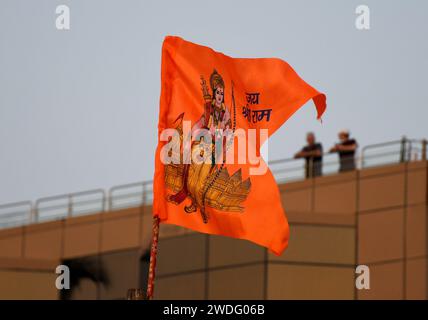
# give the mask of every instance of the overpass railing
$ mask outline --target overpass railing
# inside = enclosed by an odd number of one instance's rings
[[[7,228],[83,215],[134,207],[138,207],[144,204],[151,204],[153,197],[152,181],[144,181],[114,186],[108,190],[98,189],[41,198],[34,202],[26,201],[11,203],[0,205],[0,228]],[[403,162],[427,160],[427,140],[408,139],[404,137],[400,140],[369,145],[362,148],[360,153],[355,159],[357,169],[388,165]],[[296,159],[292,158],[270,161],[269,165],[278,183],[283,183],[311,178],[312,170],[308,170],[307,166],[314,166],[310,160],[307,164],[304,159]],[[323,155],[322,168],[322,175],[336,174],[339,170],[340,162],[337,154],[327,153]]]

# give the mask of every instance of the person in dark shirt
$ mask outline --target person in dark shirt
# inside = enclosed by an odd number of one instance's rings
[[[306,178],[321,176],[322,174],[322,157],[323,151],[321,143],[316,143],[315,137],[314,133],[310,132],[306,135],[307,145],[301,149],[302,150],[295,154],[295,158],[305,158],[306,162],[305,163],[305,174]]]
[[[355,139],[350,139],[350,134],[348,130],[341,130],[338,135],[341,143],[336,144],[332,149],[331,147],[330,152],[336,152],[339,154],[340,164],[339,172],[342,172],[355,170],[356,166],[355,165],[355,153],[358,145]]]

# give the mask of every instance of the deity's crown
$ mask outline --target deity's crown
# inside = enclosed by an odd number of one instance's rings
[[[223,79],[216,69],[214,69],[213,72],[210,77],[210,85],[213,93],[214,95],[215,89],[219,86],[221,86],[223,88],[225,87]]]

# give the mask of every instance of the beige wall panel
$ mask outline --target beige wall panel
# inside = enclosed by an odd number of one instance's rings
[[[409,166],[408,174],[408,178],[407,195],[408,196],[407,201],[408,204],[419,204],[427,202],[427,175],[426,168],[413,168]]]
[[[9,237],[19,236],[22,235],[24,227],[16,227],[12,228],[0,229],[0,239],[6,238]]]
[[[312,189],[304,189],[302,190],[295,190],[282,192],[281,195],[282,205],[286,212],[310,212],[312,207]]]
[[[260,262],[264,261],[265,251],[262,247],[248,241],[219,236],[210,236],[209,257],[209,266],[210,268],[222,266],[229,266],[235,264],[240,264],[252,262]]]
[[[174,274],[182,272],[193,271],[205,269],[206,265],[206,246],[207,236],[203,234],[193,234],[191,235],[186,235],[173,238],[161,239],[160,238],[158,251],[157,270],[158,275]]]
[[[313,226],[296,225],[291,227],[289,245],[285,252],[279,257],[269,253],[269,259],[275,261],[311,262],[320,263],[353,264],[355,261],[355,231],[353,228]]]
[[[315,212],[325,213],[342,214],[354,214],[356,210],[356,181],[352,181],[348,182],[320,185],[318,185],[315,190]]]
[[[407,207],[407,219],[406,230],[407,246],[406,251],[407,257],[419,257],[428,254],[427,247],[427,209],[426,205],[418,205],[418,206]]]
[[[130,215],[125,215],[118,217],[118,216],[113,219],[109,219],[103,220],[102,225],[102,233],[101,237],[102,239],[101,248],[102,252],[105,252],[118,250],[134,248],[139,246],[140,227],[141,219],[140,214],[134,214]]]
[[[52,260],[60,258],[62,254],[62,244],[63,236],[62,223],[51,225],[47,224],[35,225],[27,228],[25,232],[25,238],[24,236],[25,246],[25,258],[42,259],[47,259]]]
[[[80,281],[78,286],[74,289],[70,298],[72,300],[96,300],[97,298],[97,288],[95,283],[91,280],[85,278]]]
[[[349,226],[355,226],[355,213],[351,215],[352,214],[336,214],[314,213],[290,212],[286,212],[286,215],[290,224],[313,224],[326,225]]]
[[[142,212],[142,216],[140,230],[141,230],[140,237],[140,242],[142,247],[144,248],[148,248],[151,244],[152,233],[153,219],[151,209],[151,207],[147,208],[148,207],[144,207]],[[160,228],[161,229],[163,228],[163,224]]]
[[[142,211],[142,207],[133,207],[129,208],[119,209],[116,210],[102,213],[102,219],[105,220],[120,218],[122,218],[126,216],[138,216]]]
[[[416,299],[423,300],[427,299],[427,283],[428,261],[426,257],[421,259],[417,259],[407,260],[407,266],[406,271],[407,275],[406,282],[406,299],[414,300]]]
[[[66,226],[64,236],[64,258],[78,257],[79,256],[93,255],[98,253],[100,246],[99,239],[100,241],[100,223],[96,222],[91,222],[89,223],[74,224],[72,225]]]
[[[401,209],[397,210],[389,210],[364,214],[359,216],[359,263],[381,262],[384,261],[403,258],[403,223],[404,211]]]
[[[27,271],[50,272],[54,270],[59,265],[61,260],[30,259],[24,258],[18,257],[20,258],[0,258],[0,269],[17,270]]]
[[[120,251],[108,254],[103,254],[101,257],[101,266],[105,273],[108,283],[100,285],[100,299],[106,300],[117,299],[126,299],[128,289],[138,287],[139,275],[139,256],[136,250],[129,251]]]
[[[403,173],[406,168],[406,164],[402,163],[400,164],[393,164],[369,168],[365,168],[365,169],[359,171],[359,176],[362,178],[372,177],[376,177],[395,174]]]
[[[404,183],[404,174],[394,174],[392,175],[388,175],[377,177],[364,178],[360,180],[360,211],[379,209],[392,207],[396,206],[400,206],[404,204],[404,196],[405,192]]]
[[[23,228],[14,228],[10,229],[0,230],[0,258],[17,258],[22,256],[23,234]]]
[[[364,289],[358,290],[358,299],[369,300],[378,300],[382,299],[391,300],[403,299],[403,262],[395,262],[393,263],[389,263],[377,265],[369,265],[370,275],[370,289],[366,290]]]
[[[268,274],[268,299],[354,299],[354,268],[314,266],[278,264],[270,264]]]
[[[304,180],[292,182],[289,182],[278,185],[280,192],[285,192],[298,190],[311,189],[313,185],[314,181],[313,179],[306,179]]]
[[[156,279],[154,294],[154,299],[188,300],[205,299],[205,272],[199,272],[195,273],[169,277],[160,277]]]
[[[54,300],[58,299],[58,291],[55,286],[56,274],[53,272],[50,273],[44,272],[14,271],[10,270],[0,270],[0,300],[22,299],[23,300],[35,299],[48,300]]]
[[[357,177],[358,173],[358,171],[351,171],[349,172],[345,172],[338,174],[316,177],[314,181],[316,186],[324,185],[334,183],[342,183],[355,181]]]
[[[72,217],[65,220],[65,223],[66,227],[69,226],[85,224],[92,223],[96,223],[100,222],[104,214],[108,214],[106,213],[99,213],[97,214],[84,215],[82,216]]]
[[[209,293],[208,295],[209,299],[250,299],[264,299],[264,280],[265,268],[264,264],[256,264],[258,265],[242,267],[228,268],[210,271],[209,276]]]

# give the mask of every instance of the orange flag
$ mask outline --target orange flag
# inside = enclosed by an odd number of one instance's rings
[[[326,108],[326,97],[302,80],[286,62],[275,58],[232,58],[204,46],[197,45],[177,37],[167,36],[164,41],[162,51],[161,92],[158,130],[159,138],[155,162],[153,215],[159,217],[161,222],[178,225],[204,233],[221,235],[248,240],[268,248],[279,256],[288,245],[289,227],[281,202],[279,190],[271,172],[260,155],[260,146],[271,135],[297,110],[309,100],[313,98],[319,119]]]

